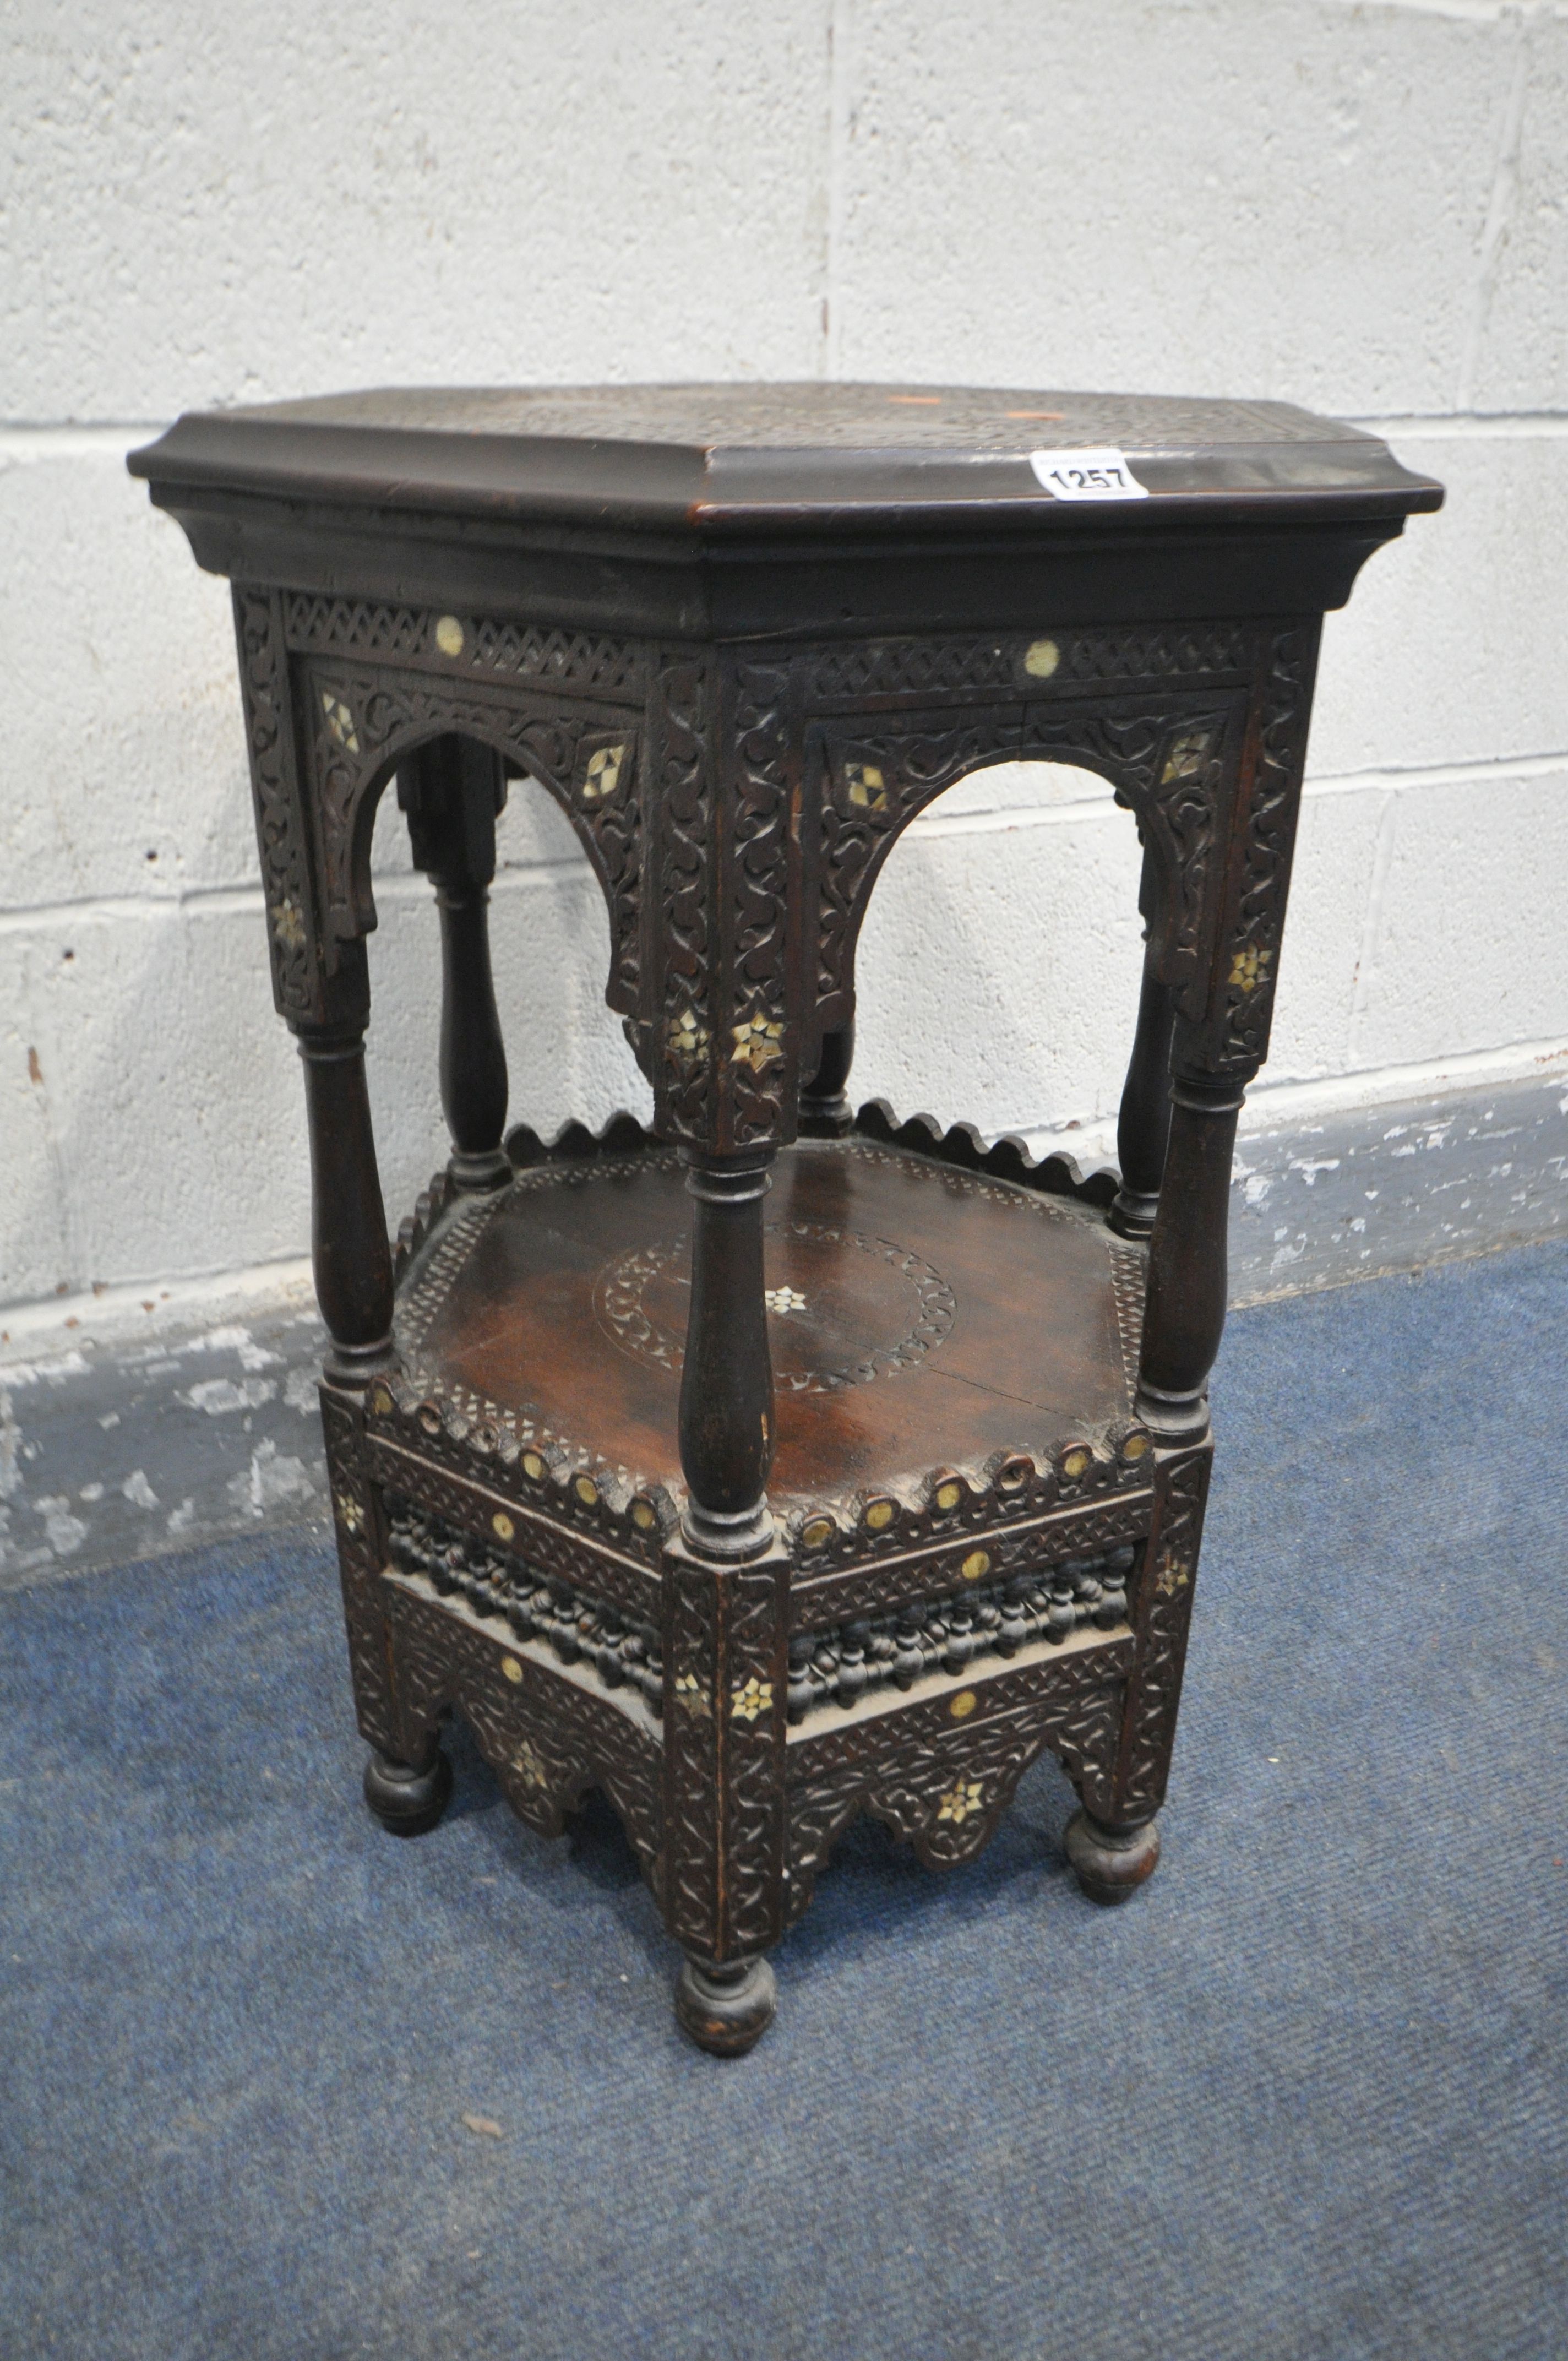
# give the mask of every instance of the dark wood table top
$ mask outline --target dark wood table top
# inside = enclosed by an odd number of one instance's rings
[[[184,416],[130,466],[159,487],[223,487],[283,497],[502,516],[702,530],[869,522],[879,513],[994,524],[1008,517],[1032,527],[1111,528],[1176,506],[1400,515],[1438,504],[1439,487],[1402,468],[1377,437],[1283,403],[1067,391],[809,382],[605,386],[589,388],[386,389]],[[1109,447],[1124,451],[1149,500],[1097,503],[1058,500],[1034,473],[1032,451]]]

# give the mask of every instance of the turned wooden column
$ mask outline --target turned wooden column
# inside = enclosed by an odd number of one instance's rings
[[[356,1381],[389,1357],[393,1292],[393,1271],[371,1123],[364,1060],[364,1020],[343,1027],[296,1027],[305,1076],[313,1187],[313,1263],[317,1297],[330,1337],[329,1373]]]
[[[488,891],[496,863],[495,821],[507,795],[504,764],[490,750],[456,735],[444,735],[420,749],[398,770],[398,798],[408,818],[415,862],[436,887],[444,955],[439,1087],[454,1149],[449,1167],[458,1189],[481,1191],[507,1184],[511,1171],[501,1144],[508,1102],[507,1067],[491,971],[488,920]]]
[[[751,1557],[765,1549],[772,1535],[764,1491],[774,1443],[773,1381],[764,1300],[762,1214],[773,1150],[762,1157],[720,1159],[689,1155],[685,1185],[694,1202],[691,1259],[691,1295],[679,1406],[679,1455],[690,1495],[686,1514],[686,1537],[700,1553],[724,1559]]]
[[[853,1126],[853,1111],[846,1089],[854,1052],[854,1025],[852,1017],[840,1028],[824,1035],[817,1073],[800,1093],[798,1134],[812,1137],[835,1137],[846,1135]]]
[[[1208,1426],[1207,1382],[1223,1334],[1227,1298],[1229,1195],[1236,1124],[1244,1095],[1240,1077],[1179,1069],[1171,1084],[1171,1121],[1159,1204],[1152,1235],[1138,1400],[1139,1411],[1159,1434],[1178,1439],[1203,1433]]]
[[[1174,998],[1157,972],[1156,901],[1158,886],[1153,853],[1146,849],[1139,894],[1139,909],[1145,922],[1146,953],[1135,1035],[1120,1104],[1117,1139],[1122,1184],[1108,1217],[1111,1226],[1128,1238],[1147,1238],[1155,1228],[1170,1127],[1170,1060],[1175,1016]]]

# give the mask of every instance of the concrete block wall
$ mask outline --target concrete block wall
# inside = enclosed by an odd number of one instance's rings
[[[1266,1111],[1294,1086],[1344,1105],[1568,1064],[1568,679],[1561,553],[1568,539],[1568,10],[1561,5],[1348,5],[1337,0],[592,0],[576,11],[484,0],[454,13],[392,0],[323,11],[298,0],[106,0],[90,12],[19,0],[8,29],[0,355],[0,1303],[91,1320],[92,1288],[157,1301],[299,1257],[308,1226],[301,1096],[291,1046],[269,1005],[226,597],[123,474],[123,455],[182,408],[371,383],[827,375],[1275,396],[1369,423],[1451,489],[1447,511],[1372,561],[1348,613],[1329,622]],[[909,834],[890,865],[865,936],[859,1088],[985,1126],[1103,1140],[1131,1032],[1138,959],[1131,826],[1086,774],[1014,767],[966,781]],[[494,925],[517,1112],[543,1126],[644,1099],[602,999],[606,921],[567,831],[537,791],[514,791]],[[372,1082],[393,1219],[439,1160],[433,915],[387,810],[379,827]]]

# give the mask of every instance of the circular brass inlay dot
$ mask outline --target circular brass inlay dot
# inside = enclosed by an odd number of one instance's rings
[[[1069,1477],[1075,1479],[1085,1472],[1091,1465],[1091,1455],[1087,1449],[1080,1447],[1069,1451],[1065,1456],[1062,1464],[1064,1471]]]
[[[439,618],[435,626],[435,639],[439,651],[449,657],[456,657],[462,653],[465,646],[465,635],[462,624],[455,616],[448,614]]]
[[[370,1389],[370,1409],[378,1415],[389,1415],[395,1410],[394,1398],[386,1384],[378,1383]]]
[[[510,1516],[503,1511],[496,1511],[492,1517],[491,1522],[493,1531],[501,1541],[509,1542],[513,1538],[515,1530],[513,1521]]]
[[[989,1553],[983,1550],[975,1550],[966,1556],[961,1565],[961,1572],[965,1579],[971,1581],[977,1580],[990,1571],[992,1562]]]
[[[524,1473],[532,1479],[540,1480],[545,1473],[545,1465],[541,1455],[536,1453],[530,1451],[522,1454],[521,1464]]]
[[[823,1546],[831,1540],[834,1531],[833,1521],[825,1516],[811,1519],[805,1526],[802,1536],[805,1545],[814,1549]]]
[[[961,1498],[961,1487],[958,1482],[950,1481],[942,1484],[938,1488],[935,1496],[935,1506],[941,1510],[950,1510],[959,1505]]]
[[[999,1472],[998,1482],[1002,1488],[1010,1489],[1017,1488],[1025,1483],[1032,1471],[1031,1464],[1022,1457],[1006,1464]]]
[[[502,1669],[506,1677],[515,1685],[521,1685],[523,1679],[523,1671],[521,1662],[513,1656],[502,1655]]]
[[[656,1522],[655,1513],[651,1503],[644,1499],[640,1499],[633,1501],[630,1512],[632,1521],[639,1530],[645,1532],[652,1530]]]
[[[869,1504],[864,1513],[864,1522],[870,1530],[880,1531],[886,1529],[893,1521],[895,1512],[895,1504],[888,1499],[877,1499]]]
[[[585,1506],[597,1506],[599,1496],[593,1480],[586,1476],[579,1476],[575,1482],[574,1488],[578,1499]]]
[[[1055,674],[1060,662],[1060,648],[1057,642],[1049,638],[1042,638],[1030,644],[1025,657],[1025,670],[1032,678],[1047,679]]]
[[[948,1710],[951,1718],[963,1720],[975,1710],[978,1700],[974,1691],[966,1689],[960,1692],[951,1699]]]
[[[1123,1446],[1123,1457],[1130,1461],[1136,1460],[1146,1455],[1150,1447],[1150,1439],[1146,1434],[1137,1433],[1127,1438]]]

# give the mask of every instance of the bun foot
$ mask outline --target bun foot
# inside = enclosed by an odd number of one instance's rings
[[[1080,1807],[1069,1822],[1065,1838],[1067,1854],[1084,1896],[1102,1906],[1120,1905],[1152,1874],[1161,1854],[1157,1820],[1131,1829],[1115,1829],[1100,1823]]]
[[[436,1825],[447,1806],[452,1789],[452,1769],[445,1753],[436,1747],[427,1763],[420,1769],[395,1761],[373,1751],[367,1759],[364,1777],[364,1797],[372,1813],[391,1834],[409,1838],[426,1832]]]
[[[674,2010],[680,2025],[697,2046],[717,2056],[740,2056],[751,2049],[773,2019],[776,2008],[776,1982],[771,1966],[764,1958],[717,1966],[687,1958],[677,1982]]]

